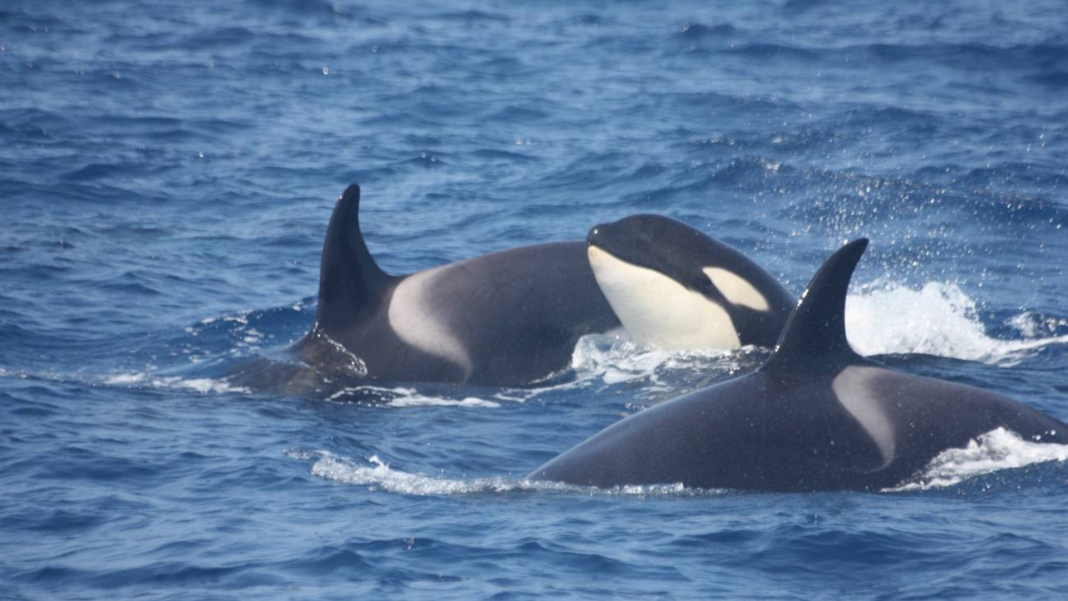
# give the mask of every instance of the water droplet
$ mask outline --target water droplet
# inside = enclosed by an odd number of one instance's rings
[[[328,75],[329,73],[329,67],[327,66],[323,66],[322,71],[323,75]]]
[[[378,51],[378,45],[376,44],[371,46],[371,49],[373,53],[377,53]]]

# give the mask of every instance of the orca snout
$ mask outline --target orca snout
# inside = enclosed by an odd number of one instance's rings
[[[600,246],[603,242],[605,235],[605,225],[598,225],[590,229],[587,235],[586,241],[588,246]]]

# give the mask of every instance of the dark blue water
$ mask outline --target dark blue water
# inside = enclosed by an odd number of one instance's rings
[[[478,598],[1065,599],[1068,591],[1068,448],[1029,444],[997,432],[933,466],[924,479],[895,492],[786,495],[656,488],[595,491],[526,484],[523,474],[630,412],[758,365],[766,352],[662,353],[596,337],[579,343],[572,369],[540,389],[518,390],[392,384],[343,390],[266,377],[285,366],[278,354],[312,325],[322,236],[336,196],[352,181],[364,187],[364,225],[372,251],[390,272],[403,273],[522,244],[582,238],[590,226],[637,212],[667,213],[743,250],[798,292],[828,252],[858,235],[872,238],[848,304],[850,338],[857,348],[903,370],[983,386],[1068,420],[1068,13],[1061,2],[923,2],[579,3],[371,3],[268,0],[233,2],[4,0],[0,13],[0,599],[474,599]]]

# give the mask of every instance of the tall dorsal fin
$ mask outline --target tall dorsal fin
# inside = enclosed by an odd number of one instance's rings
[[[353,183],[342,194],[333,212],[328,226],[322,254],[317,323],[329,335],[335,328],[341,327],[365,305],[368,297],[377,293],[390,277],[379,268],[366,247],[359,224],[360,187]]]
[[[856,356],[848,342],[845,329],[845,308],[847,291],[853,273],[868,244],[868,239],[861,238],[845,245],[828,258],[811,280],[794,310],[788,319],[768,366],[799,362],[810,358],[836,354]]]

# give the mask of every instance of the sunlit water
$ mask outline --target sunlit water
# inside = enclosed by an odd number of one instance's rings
[[[988,388],[1068,420],[1068,172],[1068,14],[1059,2],[845,3],[820,2],[688,3],[373,3],[255,0],[234,3],[5,1],[0,11],[0,599],[703,598],[818,599],[1062,599],[1068,597],[1068,450],[996,431],[939,457],[921,477],[884,493],[758,494],[664,486],[599,490],[526,482],[530,470],[629,413],[758,367],[768,351],[670,353],[599,335],[579,342],[570,369],[533,388],[504,389],[404,383],[322,382],[290,364],[282,351],[312,325],[322,235],[336,196],[352,181],[364,187],[363,222],[372,252],[395,274],[519,245],[583,237],[590,226],[637,212],[668,213],[744,251],[798,293],[827,254],[854,236],[873,239],[848,299],[847,324],[853,346],[899,369]]]

